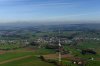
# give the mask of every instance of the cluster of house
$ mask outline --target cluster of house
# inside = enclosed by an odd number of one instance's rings
[[[74,41],[72,40],[95,40],[99,41],[100,39],[100,38],[92,37],[74,37],[71,41],[71,39],[64,38],[60,38],[61,43],[64,44],[62,43],[68,44],[72,42]],[[39,37],[36,41],[36,42],[43,43],[55,43],[59,41],[59,38],[57,37]]]
[[[17,34],[16,31],[0,31],[0,35],[10,35]]]
[[[99,42],[100,38],[92,37],[76,37],[72,39],[77,40],[82,40],[80,39],[85,40],[98,40]]]
[[[37,39],[36,42],[43,43],[57,43],[59,40],[59,38],[55,37],[41,37]],[[72,41],[73,40],[69,40],[66,38],[60,38],[60,40],[62,44],[65,43],[71,43]]]
[[[18,42],[25,44],[29,44],[29,41],[27,40],[0,40],[0,44],[11,43],[12,44],[16,44]]]

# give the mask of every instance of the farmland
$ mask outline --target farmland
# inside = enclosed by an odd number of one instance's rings
[[[59,49],[59,45],[58,47],[59,40],[60,38],[61,46],[62,44],[61,51],[62,58],[61,65],[59,66],[76,66],[80,65],[77,63],[82,63],[82,65],[89,66],[96,66],[100,65],[100,31],[95,28],[96,29],[91,29],[87,27],[88,29],[82,27],[78,28],[76,25],[73,29],[73,26],[67,27],[66,26],[68,25],[60,25],[63,26],[59,28],[59,26],[57,25],[53,26],[52,25],[48,26],[44,26],[30,27],[29,26],[24,28],[16,29],[0,30],[0,66],[35,66],[45,66],[43,65],[50,66],[55,66],[59,65],[58,59],[59,53],[58,55]],[[58,29],[62,29],[60,31],[61,31],[60,34]]]

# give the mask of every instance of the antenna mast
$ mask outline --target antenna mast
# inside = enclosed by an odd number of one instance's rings
[[[59,26],[59,64],[61,61],[61,46],[60,35],[61,31],[60,33],[60,24]]]

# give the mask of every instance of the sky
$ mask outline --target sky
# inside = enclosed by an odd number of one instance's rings
[[[51,22],[56,21],[57,23],[57,21],[61,22],[65,21],[63,22],[74,21],[72,22],[81,21],[79,22],[84,21],[95,21],[99,22],[100,20],[100,0],[0,0],[0,23],[7,22],[7,23],[12,22],[16,22],[20,21],[21,23],[21,21],[25,22],[23,21],[28,22],[49,22],[53,21]]]

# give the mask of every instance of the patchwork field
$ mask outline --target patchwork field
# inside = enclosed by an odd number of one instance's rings
[[[3,54],[1,54],[0,55],[0,66],[46,66],[44,65],[49,66],[56,66],[53,64],[45,62],[38,58],[39,55],[38,54],[42,55],[43,54],[54,53],[50,51],[52,50],[47,50],[41,49],[41,52],[40,49],[35,51],[26,49],[17,49],[19,50],[8,51],[4,51],[6,52],[2,51],[0,52],[2,53],[3,52]]]
[[[2,62],[0,64],[0,66],[46,66],[44,65],[49,66],[55,66],[55,65],[48,63],[45,62],[40,60],[40,59],[34,56],[31,56],[27,57],[15,60],[12,61],[8,60],[11,61],[3,64],[1,64]],[[16,59],[16,58],[15,57],[15,59]]]

